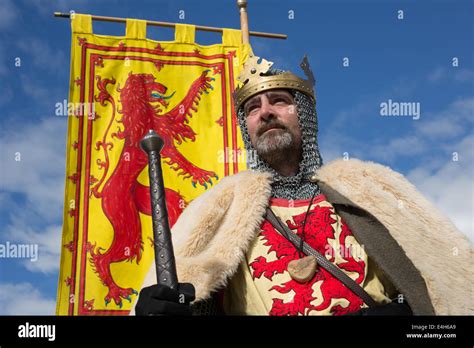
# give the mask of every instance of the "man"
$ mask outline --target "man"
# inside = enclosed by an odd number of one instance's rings
[[[309,80],[303,80],[289,72],[270,70],[271,63],[253,56],[247,62],[239,79],[243,83],[235,92],[235,103],[243,138],[249,158],[249,170],[223,179],[218,185],[193,201],[183,213],[172,231],[179,279],[182,283],[178,292],[156,283],[154,264],[146,278],[136,306],[136,314],[165,314],[216,313],[216,305],[224,314],[273,315],[398,315],[470,314],[474,312],[470,289],[473,279],[470,260],[471,246],[467,239],[401,175],[381,165],[357,160],[338,160],[323,166],[317,143],[317,121],[312,76],[307,65],[302,65]]]

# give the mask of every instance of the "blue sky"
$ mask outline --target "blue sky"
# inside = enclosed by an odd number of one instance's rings
[[[250,30],[285,33],[289,40],[252,38],[251,42],[255,53],[275,62],[274,66],[295,71],[303,55],[307,52],[316,79],[317,107],[319,118],[319,144],[325,163],[343,155],[382,163],[402,173],[470,238],[474,241],[473,212],[474,135],[473,130],[474,110],[473,1],[290,1],[249,1]],[[31,243],[39,245],[39,258],[37,262],[21,259],[0,259],[0,314],[54,314],[59,262],[65,168],[67,118],[55,116],[55,104],[67,98],[69,78],[70,25],[67,19],[56,19],[51,15],[55,11],[84,13],[236,28],[240,25],[235,0],[184,1],[138,0],[132,1],[0,0],[0,243]],[[421,117],[381,117],[380,104],[389,101],[419,103]],[[123,36],[125,28],[123,24],[94,22],[94,33]],[[173,40],[173,29],[148,28],[148,37],[157,40]],[[221,40],[218,34],[198,32],[196,38],[199,44],[212,44]],[[179,10],[184,10],[185,20],[179,20]],[[21,58],[21,66],[15,66],[16,58]],[[343,66],[343,58],[348,58],[349,66]],[[398,19],[399,10],[403,11],[403,19]],[[453,67],[453,58],[457,58],[458,65]],[[21,161],[14,160],[18,153]]]

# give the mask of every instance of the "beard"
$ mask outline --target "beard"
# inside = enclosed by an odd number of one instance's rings
[[[288,156],[296,153],[298,149],[296,144],[294,135],[286,128],[278,128],[265,132],[257,139],[255,148],[258,155],[268,163],[271,165],[284,161],[288,161]]]

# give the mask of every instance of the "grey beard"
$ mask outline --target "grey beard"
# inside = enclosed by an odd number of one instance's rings
[[[269,164],[273,164],[283,160],[287,161],[287,155],[295,150],[295,144],[294,139],[292,135],[289,131],[285,130],[280,134],[275,135],[269,134],[264,134],[257,140],[256,145],[256,150],[257,154]]]

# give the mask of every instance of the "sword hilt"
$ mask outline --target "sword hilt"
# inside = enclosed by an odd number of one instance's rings
[[[153,130],[150,130],[143,138],[140,143],[142,150],[146,152],[148,156],[150,185],[150,191],[154,241],[155,261],[158,284],[166,285],[173,289],[178,290],[178,283],[176,267],[171,236],[171,231],[169,226],[168,215],[165,196],[165,190],[162,171],[160,152],[163,147],[164,143],[163,139],[156,134]]]

